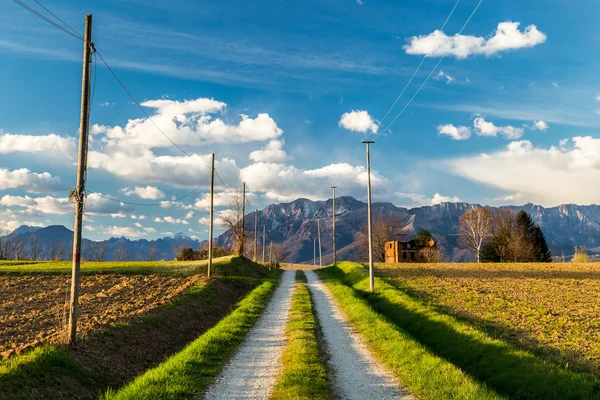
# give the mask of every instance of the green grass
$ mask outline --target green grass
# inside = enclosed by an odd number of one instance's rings
[[[193,397],[203,394],[209,385],[213,382],[233,353],[243,341],[246,335],[260,316],[277,286],[277,282],[273,280],[267,280],[251,292],[246,298],[242,300],[234,311],[180,352],[171,357],[161,364],[138,377],[119,391],[109,391],[100,397],[105,400],[124,399],[177,399]]]
[[[328,371],[324,353],[320,347],[319,342],[321,333],[316,320],[312,300],[306,282],[306,278],[303,272],[296,272],[296,278],[297,282],[291,304],[290,317],[286,331],[286,338],[287,344],[282,356],[282,372],[277,381],[270,399],[328,399],[332,398],[330,383],[328,379]]]
[[[361,265],[353,263],[339,263],[337,267],[322,273],[324,277],[335,278],[327,283],[340,293],[346,293],[346,297],[359,299],[382,316],[378,318],[393,327],[397,332],[427,353],[445,362],[447,374],[456,375],[450,367],[463,372],[464,379],[468,379],[476,387],[482,383],[499,395],[515,399],[600,399],[600,382],[592,376],[568,371],[505,342],[491,337],[467,323],[436,311],[431,307],[416,300],[379,278],[375,280],[376,293],[368,292],[368,273]],[[404,371],[396,370],[402,381],[418,394],[430,398],[455,398],[455,395],[429,392],[431,388],[439,385],[434,375],[415,376],[414,372],[420,369],[419,365],[410,366],[416,361],[410,352],[398,350],[394,352],[378,346],[383,337],[368,340],[388,365],[405,362]],[[367,336],[376,334],[373,329],[359,320],[355,322],[360,326],[359,330]],[[339,286],[342,280],[353,288],[353,293]],[[479,398],[479,393],[468,393],[467,398]],[[453,379],[447,387],[455,387],[457,382]]]
[[[121,262],[81,262],[81,274],[85,275],[106,274],[123,274],[140,275],[157,274],[173,276],[188,276],[196,274],[207,275],[207,260],[200,261],[143,261]],[[30,262],[18,261],[0,262],[0,275],[15,274],[39,274],[50,275],[71,274],[72,262],[68,261],[53,262],[47,261]],[[240,257],[232,256],[217,258],[213,261],[214,274],[218,276],[245,276],[259,278],[266,274],[266,269],[261,265]]]

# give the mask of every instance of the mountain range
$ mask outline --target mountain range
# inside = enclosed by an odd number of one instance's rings
[[[317,218],[321,218],[321,244],[324,264],[332,261],[332,200],[322,201],[312,201],[308,199],[298,199],[290,203],[269,205],[259,212],[258,252],[262,253],[262,226],[266,227],[266,244],[273,242],[282,246],[287,260],[293,262],[312,262],[314,254],[314,240],[318,238]],[[549,247],[556,256],[572,254],[574,245],[586,245],[591,252],[600,253],[600,206],[594,205],[585,206],[570,204],[547,208],[529,203],[522,206],[510,206],[500,207],[518,211],[522,209],[528,212],[545,234]],[[459,215],[476,205],[461,202],[440,204],[409,209],[382,202],[372,204],[373,216],[399,215],[404,224],[403,234],[408,239],[421,229],[426,229],[439,238],[448,259],[454,261],[467,261],[473,257],[456,246]],[[181,247],[199,247],[201,242],[181,234],[154,240],[130,240],[123,237],[98,242],[84,239],[82,254],[86,259],[123,260],[173,259]],[[336,201],[336,220],[338,259],[351,259],[359,257],[358,238],[361,234],[367,217],[367,204],[351,197],[338,197]],[[68,260],[73,232],[63,226],[51,226],[43,228],[21,226],[7,236],[20,244],[21,251],[31,251],[32,242],[36,243],[38,258],[48,258],[59,251],[65,253]],[[226,232],[215,239],[220,246],[230,246],[232,239],[230,233]],[[246,215],[246,230],[253,232],[255,225],[255,213]],[[253,253],[254,245],[250,244],[246,247]]]

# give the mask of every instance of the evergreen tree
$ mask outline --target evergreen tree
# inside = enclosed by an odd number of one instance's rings
[[[422,229],[417,234],[414,240],[414,244],[416,248],[420,249],[421,248],[429,247],[430,240],[434,239],[432,235],[429,231]]]
[[[533,229],[532,235],[533,253],[533,262],[552,262],[552,254],[549,249],[542,231],[540,227],[536,225]]]

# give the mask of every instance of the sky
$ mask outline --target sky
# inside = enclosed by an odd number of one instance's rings
[[[529,202],[549,207],[567,203],[592,204],[600,202],[594,183],[600,176],[600,90],[597,24],[600,10],[593,1],[539,0],[408,0],[404,1],[330,0],[295,2],[112,0],[79,2],[39,1],[78,33],[83,33],[85,13],[93,14],[93,42],[98,52],[93,58],[85,236],[94,240],[117,236],[151,239],[180,233],[206,239],[211,153],[216,157],[215,201],[217,216],[226,212],[232,196],[246,182],[250,210],[303,197],[320,201],[331,197],[331,185],[338,186],[337,193],[365,200],[367,175],[364,139],[375,140],[371,147],[373,200],[414,207],[457,201],[494,205],[521,205]],[[10,1],[0,2],[0,153],[0,231],[9,231],[23,224],[38,226],[60,224],[73,227],[73,206],[66,197],[75,186],[81,94],[82,43]],[[99,53],[143,108],[143,113],[98,57]],[[22,2],[52,18],[33,0]]]

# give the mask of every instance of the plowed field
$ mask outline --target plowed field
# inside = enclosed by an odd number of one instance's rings
[[[539,354],[566,368],[580,370],[600,377],[600,264],[593,263],[581,264],[548,263],[550,264],[382,264],[377,266],[378,274],[386,277],[397,287],[445,312],[466,320],[493,334]]]
[[[0,276],[0,358],[6,358],[44,342],[59,343],[64,341],[70,286],[70,276],[61,276],[28,275],[30,276]],[[95,329],[140,315],[171,301],[194,283],[199,277],[178,278],[155,275],[110,275],[81,276],[79,335],[83,336]]]

